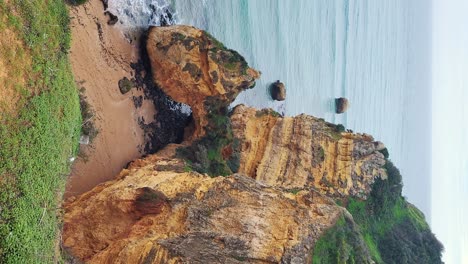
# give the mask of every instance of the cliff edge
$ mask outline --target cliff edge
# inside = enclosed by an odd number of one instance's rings
[[[74,256],[87,263],[392,263],[405,260],[409,263],[439,263],[442,247],[432,234],[422,214],[401,196],[401,175],[388,159],[385,146],[368,135],[347,133],[342,126],[328,123],[321,119],[310,116],[284,117],[269,109],[259,110],[241,105],[231,110],[227,107],[241,91],[253,87],[258,72],[250,68],[238,53],[227,48],[205,32],[189,26],[151,27],[147,46],[152,65],[154,81],[174,100],[188,104],[192,108],[195,130],[183,144],[169,146],[155,154],[133,162],[113,180],[99,185],[89,192],[68,201],[64,206],[63,246]]]
[[[176,25],[168,27],[150,27],[147,45],[148,54],[150,58],[154,80],[164,91],[168,95],[178,102],[184,103],[190,106],[195,122],[194,138],[203,136],[205,133],[204,128],[207,124],[207,119],[210,103],[216,101],[226,103],[232,102],[241,91],[253,87],[256,79],[260,77],[260,73],[249,67],[244,58],[237,52],[229,49],[206,32],[189,26]]]

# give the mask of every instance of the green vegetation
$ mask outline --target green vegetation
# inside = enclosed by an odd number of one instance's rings
[[[80,108],[78,95],[67,57],[67,53],[70,45],[69,20],[67,9],[62,0],[32,0],[28,1],[16,0],[0,1],[0,31],[2,35],[11,30],[20,41],[15,45],[0,45],[0,52],[10,54],[10,64],[6,67],[12,67],[24,61],[31,61],[18,70],[24,78],[24,85],[19,81],[15,95],[16,105],[14,111],[3,113],[0,122],[0,263],[52,263],[61,261],[60,253],[57,249],[59,238],[58,232],[60,223],[57,213],[69,166],[68,159],[76,154],[81,120]],[[7,23],[3,23],[5,16]]]
[[[243,56],[241,55],[236,51],[231,49],[227,49],[220,52],[221,61],[223,62],[222,65],[227,69],[231,71],[236,71],[234,70],[240,69],[240,71],[242,75],[246,75],[247,74],[247,70],[249,67],[247,62]]]
[[[387,160],[389,157],[389,153],[387,148],[385,148],[379,151],[380,152],[381,152]]]
[[[370,197],[366,200],[360,200],[352,198],[347,201],[347,209],[352,215],[355,222],[359,227],[359,235],[363,240],[372,259],[377,263],[441,263],[441,254],[443,247],[430,230],[422,214],[417,208],[410,204],[401,196],[402,188],[402,179],[399,170],[388,160],[385,166],[388,174],[388,180],[378,179],[374,184]],[[314,250],[314,263],[362,263],[353,260],[352,255],[346,260],[337,257],[335,252],[346,252],[348,245],[353,245],[354,236],[341,236],[341,240],[337,241],[336,236],[329,235],[343,233],[343,227],[337,224],[324,235],[317,243]],[[321,260],[335,260],[330,262],[325,262]]]
[[[225,45],[215,38],[210,34],[204,30],[205,35],[211,44],[212,45],[211,52],[212,50],[211,58],[215,61],[224,66],[224,68],[230,71],[235,71],[238,69],[240,69],[241,74],[245,75],[247,72],[248,64],[244,57],[234,50],[228,49]]]
[[[352,220],[341,216],[333,228],[329,229],[316,244],[313,253],[313,263],[357,263],[362,264],[371,263],[368,251],[358,230]]]
[[[341,132],[345,132],[346,128],[341,124],[336,125],[332,123],[325,122],[327,129],[328,127],[329,133],[328,133],[334,140],[338,140],[342,138]]]
[[[204,32],[208,39],[212,44],[215,48],[224,50],[227,49],[225,45],[210,34],[209,32],[205,31]]]
[[[319,150],[319,157],[318,155],[320,162],[323,162],[325,159],[325,152],[322,146],[318,146],[320,147]]]
[[[296,188],[287,190],[289,193],[296,195],[302,190],[300,189],[294,189]]]
[[[99,132],[98,128],[95,126],[94,121],[95,113],[91,106],[87,101],[87,99],[85,95],[84,96],[85,89],[81,87],[79,95],[80,102],[81,116],[83,121],[81,130],[83,135],[88,135],[90,139],[91,143],[92,142]]]
[[[340,133],[345,131],[345,129],[344,125],[340,124],[336,125],[336,131]]]
[[[254,115],[258,118],[268,115],[275,117],[282,117],[282,115],[281,114],[277,112],[272,109],[261,109],[256,111],[256,115]]]
[[[186,165],[192,170],[202,173],[206,173],[211,176],[226,176],[237,172],[240,164],[240,144],[239,140],[233,137],[227,106],[222,105],[225,103],[208,100],[206,106],[208,110],[208,124],[205,128],[206,134],[203,138],[194,142],[188,147],[182,147],[177,149],[177,155],[186,161]]]

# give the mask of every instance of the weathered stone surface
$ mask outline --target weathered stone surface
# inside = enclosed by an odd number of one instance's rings
[[[259,111],[241,105],[235,108],[231,117],[234,135],[241,141],[240,173],[226,177],[211,178],[194,172],[186,172],[185,163],[175,157],[175,150],[179,145],[172,145],[156,154],[132,163],[128,169],[122,171],[115,181],[104,183],[66,205],[63,231],[64,245],[73,255],[88,263],[307,263],[314,244],[326,228],[330,227],[341,214],[345,213],[344,209],[336,205],[330,197],[355,196],[365,198],[375,177],[385,177],[383,156],[377,149],[379,145],[368,136],[337,132],[335,126],[314,117],[303,115],[294,118],[276,116],[270,111]]]
[[[109,17],[108,23],[107,21],[108,25],[115,25],[118,21],[118,17],[111,12],[110,11],[106,11],[103,13]]]
[[[340,114],[346,112],[349,107],[349,103],[348,99],[342,97],[340,98],[335,99],[335,103],[336,113]]]
[[[306,263],[310,261],[310,252],[315,242],[326,228],[330,227],[343,212],[332,200],[314,191],[302,191],[296,194],[286,192],[261,184],[250,178],[239,174],[228,177],[211,178],[194,172],[183,172],[183,162],[166,156],[154,155],[142,160],[135,161],[128,170],[123,170],[116,180],[102,184],[74,201],[66,204],[63,234],[65,247],[75,256],[87,263],[293,263]],[[169,171],[159,171],[155,169],[164,167]]]
[[[270,90],[271,95],[274,100],[280,101],[284,101],[286,98],[286,89],[284,83],[283,83],[278,80],[271,85]]]
[[[155,154],[134,162],[120,173],[115,180],[100,185],[64,205],[63,245],[73,255],[87,263],[309,263],[313,246],[325,229],[333,225],[341,214],[350,217],[343,208],[336,205],[332,198],[360,197],[364,198],[369,194],[371,185],[377,177],[386,178],[383,155],[379,151],[384,147],[370,136],[341,132],[334,125],[310,116],[283,117],[271,110],[261,111],[241,105],[235,108],[230,118],[233,135],[240,144],[239,174],[214,178],[191,171],[185,162],[176,157],[176,149],[180,145],[171,145]],[[194,114],[195,130],[192,140],[204,135],[211,107],[226,106],[242,90],[252,86],[259,73],[248,67],[243,59],[202,31],[185,25],[151,29],[148,45],[155,80],[166,93],[176,100],[191,105]],[[222,156],[229,156],[233,148],[224,148]]]
[[[151,27],[149,34],[147,48],[153,71],[154,80],[162,89],[166,93],[176,101],[187,104],[192,108],[193,115],[196,122],[193,138],[201,137],[205,132],[203,128],[207,125],[206,115],[211,105],[221,103],[227,106],[242,91],[254,86],[255,79],[259,78],[260,73],[249,67],[243,57],[235,51],[227,49],[226,47],[204,31],[188,26],[178,25],[166,27]]]
[[[240,105],[234,109],[231,119],[234,134],[241,142],[241,156],[239,172],[250,176],[263,183],[273,186],[280,186],[287,189],[299,189],[312,187],[324,194],[341,197],[349,195],[364,198],[371,192],[371,185],[377,177],[386,177],[386,172],[382,167],[385,163],[384,156],[378,150],[379,144],[366,135],[338,132],[335,125],[327,123],[321,119],[305,115],[294,117],[283,117],[271,115],[259,115],[256,109]]]

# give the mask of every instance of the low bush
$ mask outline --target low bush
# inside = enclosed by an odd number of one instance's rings
[[[185,160],[187,164],[191,169],[200,173],[205,173],[211,176],[225,176],[238,172],[240,161],[240,155],[239,151],[240,145],[239,141],[233,137],[228,111],[227,107],[221,102],[212,101],[208,103],[208,124],[205,128],[206,134],[203,138],[193,142],[191,146],[178,148],[177,153],[178,157]]]
[[[429,228],[422,213],[415,207],[407,202],[402,196],[402,177],[399,171],[388,159],[385,166],[388,176],[387,180],[377,179],[374,184],[370,195],[367,200],[351,198],[346,202],[347,209],[352,215],[355,222],[359,227],[357,236],[362,238],[369,253],[375,263],[436,263],[441,263],[442,245],[436,238]],[[356,236],[339,235],[344,232],[342,223],[338,222],[335,226],[322,236],[315,246],[314,253],[314,263],[365,263],[355,261],[345,249],[356,240]],[[348,258],[343,259],[343,253],[347,253]]]
[[[341,216],[335,225],[324,233],[321,238],[316,244],[313,251],[313,264],[324,264],[335,263],[339,264],[352,263],[358,263],[363,264],[372,263],[368,250],[358,229],[354,225],[351,219],[348,219],[343,216]]]

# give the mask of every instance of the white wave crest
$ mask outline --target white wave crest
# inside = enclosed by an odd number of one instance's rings
[[[158,26],[165,23],[174,24],[175,21],[173,11],[171,10],[171,6],[168,0],[109,0],[107,10],[118,16],[119,20],[118,25],[127,29],[145,29],[151,26]]]

